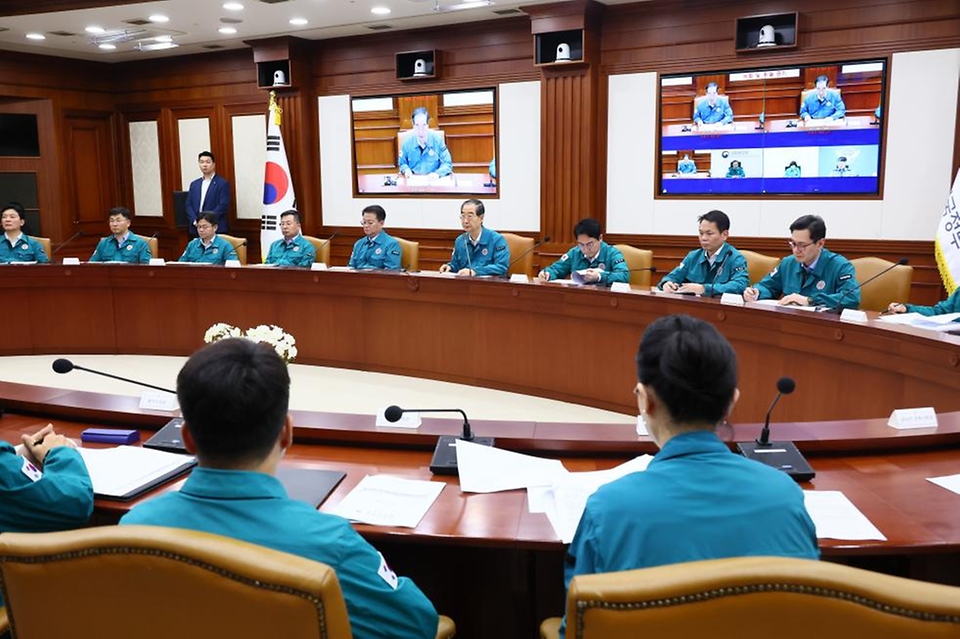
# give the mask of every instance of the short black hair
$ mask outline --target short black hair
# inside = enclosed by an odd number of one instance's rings
[[[204,211],[199,214],[198,220],[203,220],[207,222],[213,226],[218,226],[218,221],[219,217],[216,212],[208,211]]]
[[[426,118],[426,122],[429,123],[430,117],[429,113],[426,107],[421,106],[414,109],[411,116],[411,124],[414,124],[415,118],[419,115],[424,115]]]
[[[113,216],[120,215],[129,220],[132,218],[131,213],[129,209],[125,207],[121,206],[117,206],[109,209],[108,214],[108,218]]]
[[[658,318],[649,325],[642,336],[636,357],[638,380],[645,386],[651,387],[665,406],[673,422],[680,425],[699,423],[717,424],[724,418],[732,403],[737,385],[737,360],[735,351],[725,337],[712,325],[702,320],[686,315],[672,315]]]
[[[7,203],[0,209],[0,213],[1,213],[7,210],[14,210],[19,216],[20,220],[25,220],[25,210],[22,204],[18,202],[12,201]]]
[[[214,155],[209,151],[203,151],[198,154],[198,161],[204,157],[209,157],[211,161],[215,164],[216,162]]]
[[[705,87],[705,92],[709,90],[711,87],[715,88],[719,93],[719,87],[717,82],[711,81]]]
[[[810,240],[816,242],[826,237],[826,226],[824,221],[820,216],[814,215],[804,215],[797,219],[790,225],[789,230],[792,232],[796,230],[808,230],[810,235]]]
[[[698,217],[698,223],[705,221],[715,224],[719,232],[724,232],[729,230],[730,226],[730,221],[728,215],[719,210],[712,210]]]
[[[241,338],[230,338],[217,341],[195,352],[184,365],[177,377],[177,395],[184,419],[196,446],[198,455],[204,463],[228,467],[261,461],[268,456],[281,432],[288,411],[290,379],[286,363],[270,346]]]
[[[731,169],[734,165],[735,163],[738,167],[741,166],[742,166],[740,161],[738,160],[732,160],[730,163],[730,165]]]
[[[573,230],[575,239],[581,235],[586,235],[594,239],[600,239],[601,233],[601,226],[598,220],[590,218],[583,218],[575,226]]]
[[[846,163],[847,162],[847,158],[844,156],[839,156],[837,159],[838,162],[842,162],[841,161]]]
[[[823,81],[829,85],[829,79],[827,75],[822,74],[817,77],[815,81],[815,85],[821,81]]]
[[[301,216],[296,209],[290,209],[281,213],[279,217],[281,218],[289,216],[293,216],[298,224],[302,224]]]
[[[477,199],[472,198],[464,201],[461,205],[461,214],[464,205],[469,204],[473,204],[475,207],[475,212],[477,216],[484,216],[485,210],[483,203]]]
[[[384,222],[386,217],[386,213],[383,207],[379,205],[369,205],[363,209],[362,214],[372,213],[376,215],[378,222]]]

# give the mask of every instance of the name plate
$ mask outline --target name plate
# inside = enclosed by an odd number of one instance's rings
[[[226,260],[224,264],[225,268],[241,268],[242,266],[241,262],[237,259],[232,259],[230,260]]]
[[[150,390],[144,390],[141,396],[139,407],[142,409],[173,412],[179,409],[179,407],[176,395],[166,392]]]
[[[80,260],[76,257],[64,257],[62,263],[64,265],[80,265]]]
[[[840,316],[841,321],[858,322],[860,323],[869,321],[864,311],[851,309],[844,309]]]
[[[529,283],[529,278],[524,274],[519,273],[515,273],[510,276],[510,283]]]
[[[152,266],[164,266],[166,261],[162,258],[151,258],[149,261],[149,265]]]
[[[934,407],[921,407],[923,408],[905,409],[897,409],[892,412],[888,422],[888,426],[898,429],[937,427],[938,423],[936,413]]]
[[[617,293],[631,293],[632,289],[629,283],[623,282],[614,282],[611,286],[610,291]]]
[[[314,262],[311,266],[311,271],[324,271],[328,269],[327,265],[322,262]]]
[[[378,411],[375,424],[378,427],[404,428],[409,429],[418,429],[422,423],[420,413],[414,412],[404,412],[397,422],[391,422],[386,419],[385,414],[386,407],[382,407]]]
[[[721,304],[739,306],[744,306],[745,302],[743,296],[738,294],[730,293],[723,293],[720,300]]]

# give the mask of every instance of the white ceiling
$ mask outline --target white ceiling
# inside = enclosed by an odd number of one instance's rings
[[[395,30],[409,29],[517,16],[519,12],[504,16],[494,12],[553,2],[557,0],[496,0],[489,6],[453,10],[465,0],[236,0],[245,7],[238,12],[222,8],[226,0],[162,0],[119,6],[8,17],[0,17],[0,49],[108,62],[115,62],[198,53],[214,50],[244,48],[243,40],[285,35],[293,35],[307,39],[324,39],[375,33],[368,27],[387,24]],[[138,45],[156,44],[156,36],[169,36],[179,47],[160,51],[138,51]],[[101,50],[97,43],[114,34],[129,41],[116,42],[116,50]],[[170,21],[139,26],[128,24],[132,20],[146,20],[153,14],[166,15]],[[106,34],[94,35],[84,31],[90,26],[98,26],[107,30]],[[371,13],[373,7],[388,7],[391,13],[381,16]],[[305,18],[309,23],[304,26],[292,26],[288,21],[293,18]],[[237,34],[222,35],[217,29],[228,26],[236,28]],[[603,5],[624,4],[638,0],[602,0]],[[27,33],[41,33],[45,40],[26,39]],[[65,32],[71,35],[58,35],[53,32]]]

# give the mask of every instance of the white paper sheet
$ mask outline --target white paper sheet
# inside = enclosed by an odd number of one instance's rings
[[[815,524],[817,537],[844,540],[886,540],[886,538],[862,512],[840,491],[803,491],[807,510]]]
[[[123,496],[151,483],[161,477],[192,461],[193,457],[180,454],[133,446],[119,446],[112,448],[97,449],[80,447],[78,451],[83,458],[92,480],[94,492],[99,495],[118,497]]]
[[[931,482],[955,493],[960,494],[960,474],[955,475],[930,478],[926,479]]]
[[[391,526],[415,528],[443,490],[445,483],[407,479],[386,475],[368,475],[337,505],[333,512],[350,520],[380,526]]]
[[[937,331],[960,330],[960,324],[955,323],[960,317],[960,313],[955,313],[931,316],[926,316],[919,313],[904,313],[902,314],[894,314],[881,316],[880,319],[887,323],[901,325],[905,325]]]
[[[778,299],[766,299],[753,302],[753,303],[764,306],[777,307],[799,310],[814,312],[819,308],[815,306],[785,305],[781,306]]]
[[[457,439],[457,462],[461,492],[489,493],[537,486],[550,485],[557,478],[568,473],[559,460],[546,459],[468,442]]]

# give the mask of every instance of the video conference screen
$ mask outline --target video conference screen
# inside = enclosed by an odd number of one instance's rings
[[[354,169],[357,195],[405,195],[442,194],[489,195],[498,193],[496,98],[495,89],[355,98],[351,99]]]
[[[724,72],[665,75],[660,77],[660,152],[659,191],[662,195],[849,194],[879,194],[886,69],[884,59],[833,64],[758,68]]]

